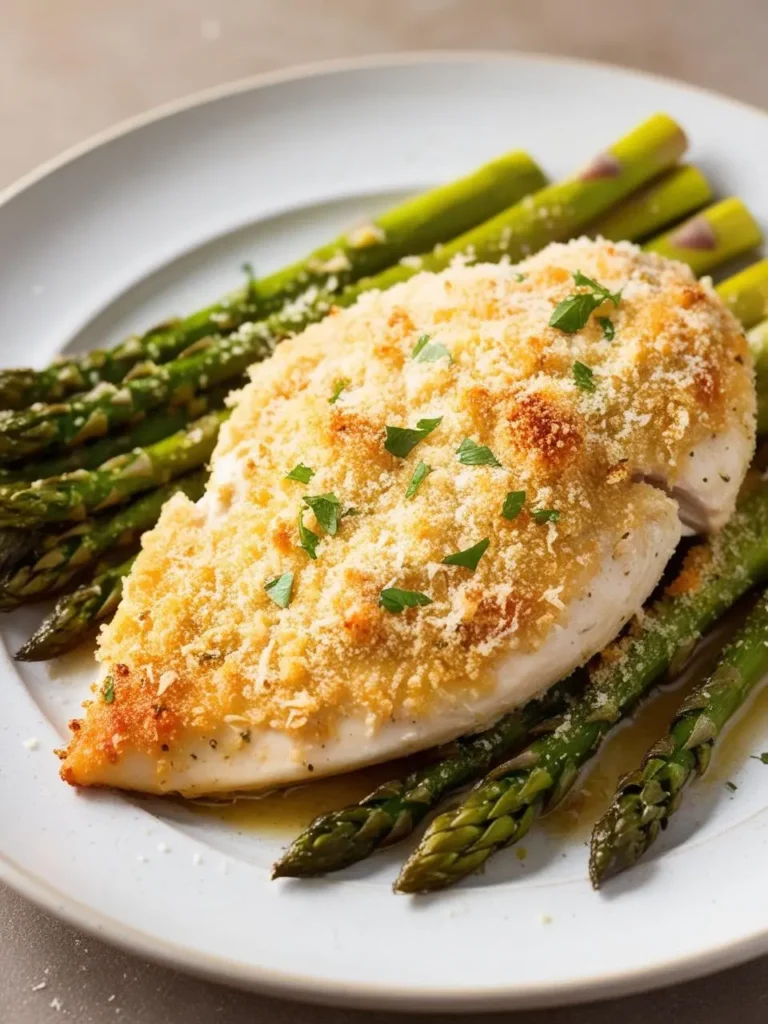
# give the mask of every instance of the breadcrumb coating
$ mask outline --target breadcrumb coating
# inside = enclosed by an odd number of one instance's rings
[[[520,265],[457,265],[439,274],[421,274],[385,293],[374,292],[282,344],[269,362],[255,366],[217,445],[208,493],[197,506],[179,494],[168,503],[156,528],[147,534],[115,618],[101,633],[98,657],[115,682],[111,704],[97,695],[75,730],[64,767],[64,778],[77,782],[90,760],[114,760],[128,748],[152,751],[230,719],[315,740],[331,735],[343,717],[362,716],[371,730],[396,715],[424,719],[440,703],[470,701],[485,689],[505,651],[536,649],[599,570],[601,542],[607,534],[620,544],[626,531],[651,517],[667,496],[638,480],[651,476],[671,482],[695,445],[729,428],[753,438],[755,401],[749,353],[741,328],[707,282],[697,282],[688,269],[623,243],[581,240],[549,247]],[[578,291],[573,275],[579,270],[621,297],[618,307],[607,299],[573,335],[548,326],[556,304]],[[305,495],[335,494],[344,515],[332,537],[305,507],[302,523],[320,537],[314,561],[301,546],[297,523]],[[440,423],[402,459],[385,449],[386,426],[415,428],[419,420],[440,417]],[[379,593],[390,586],[427,594],[432,603],[393,614],[379,605]],[[462,465],[456,451],[466,438],[489,448],[500,465]],[[474,571],[442,560],[487,538],[491,543]],[[264,585],[288,571],[294,574],[291,604],[280,609]],[[501,516],[506,494],[524,490],[525,506],[513,521]],[[414,358],[413,349],[423,336],[449,353],[431,360]],[[432,468],[413,497],[405,491],[420,460]],[[315,471],[308,485],[285,477],[299,462]],[[581,387],[573,375],[575,361],[591,369],[593,389]],[[558,513],[545,522],[532,513],[543,508]]]

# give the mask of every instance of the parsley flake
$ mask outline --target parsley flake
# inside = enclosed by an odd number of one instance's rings
[[[731,780],[725,782],[725,786],[732,792],[736,792],[738,788],[736,784],[735,785]]]
[[[763,765],[768,765],[768,752],[764,752],[759,755],[751,755],[752,759],[759,760]]]
[[[539,509],[532,510],[531,514],[537,524],[545,524],[550,522],[555,523],[560,519],[560,511],[556,509],[551,509],[541,508]]]
[[[419,592],[404,590],[397,588],[386,588],[381,590],[379,597],[379,606],[393,614],[400,614],[404,609],[420,606],[425,606],[433,603],[431,598],[424,594]]]
[[[602,328],[604,340],[611,341],[615,338],[615,325],[611,318],[607,317],[598,317],[598,322]]]
[[[419,419],[416,428],[404,428],[393,426],[386,426],[385,449],[391,454],[399,458],[406,458],[417,444],[430,434],[441,422],[442,416],[432,419]]]
[[[594,393],[596,389],[596,385],[592,369],[583,363],[575,361],[573,365],[573,376],[575,383],[580,389],[590,393]]]
[[[303,500],[306,507],[312,510],[318,522],[325,532],[332,536],[336,535],[338,528],[340,505],[339,500],[332,492],[316,496],[305,495]]]
[[[575,333],[585,326],[591,314],[606,301],[611,301],[615,307],[619,305],[622,292],[613,293],[593,279],[588,277],[578,270],[573,275],[576,286],[587,287],[591,291],[575,293],[561,301],[555,308],[549,322],[549,326],[556,328],[566,333]]]
[[[446,557],[442,560],[445,565],[456,565],[464,567],[474,571],[479,563],[480,560],[490,545],[490,539],[486,538],[469,548],[455,553]]]
[[[303,515],[304,509],[299,510],[298,521],[298,529],[300,541],[300,545],[306,552],[310,558],[314,560],[317,558],[316,549],[320,540],[319,536],[305,526],[303,522]]]
[[[112,675],[108,675],[104,680],[101,691],[102,698],[105,703],[109,704],[113,703],[115,695],[114,682]]]
[[[502,509],[501,516],[510,521],[514,520],[521,512],[526,500],[526,491],[507,492]]]
[[[486,465],[498,467],[502,465],[487,446],[479,445],[470,438],[465,438],[459,447],[456,452],[460,463],[469,466],[475,466]]]
[[[291,480],[300,482],[305,484],[309,483],[314,474],[314,470],[306,466],[302,463],[299,463],[287,474],[285,478]]]
[[[523,282],[526,278],[526,274],[522,273],[519,272],[515,274],[515,281],[519,283]]]
[[[335,404],[338,400],[342,392],[350,385],[351,381],[349,379],[341,378],[334,382],[332,394],[328,400],[329,404]]]
[[[405,499],[410,499],[415,495],[421,484],[432,471],[432,467],[420,460],[414,472],[405,494]]]
[[[290,603],[294,576],[292,572],[287,572],[266,583],[264,588],[269,597],[281,608],[287,608]]]
[[[435,362],[442,358],[447,356],[450,363],[451,355],[448,349],[440,343],[430,343],[430,336],[426,334],[420,337],[412,352],[412,358],[418,362]]]
[[[348,507],[340,517],[342,519],[349,517],[355,517],[361,514],[359,509],[355,507]]]

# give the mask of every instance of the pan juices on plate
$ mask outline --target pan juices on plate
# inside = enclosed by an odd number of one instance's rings
[[[519,265],[456,265],[440,274],[421,274],[385,293],[373,292],[281,345],[274,357],[256,367],[219,439],[206,494],[197,504],[178,494],[166,506],[125,584],[122,605],[99,639],[101,677],[64,757],[62,775],[68,782],[192,796],[271,787],[407,755],[479,728],[542,692],[605,646],[648,598],[683,534],[718,529],[728,520],[753,451],[755,403],[751,364],[743,331],[706,282],[696,282],[689,269],[629,245],[583,239],[551,246]]]

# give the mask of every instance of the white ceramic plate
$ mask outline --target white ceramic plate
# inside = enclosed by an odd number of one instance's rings
[[[316,884],[271,883],[267,870],[284,840],[250,832],[158,802],[139,802],[106,792],[79,794],[59,782],[53,748],[59,745],[92,675],[88,656],[54,665],[18,668],[3,652],[0,728],[0,876],[54,912],[144,955],[261,990],[320,1001],[405,1008],[495,1008],[559,1003],[646,988],[720,967],[768,950],[766,767],[745,756],[768,748],[768,726],[755,711],[740,744],[744,754],[726,768],[740,789],[732,795],[719,779],[697,788],[652,858],[599,897],[588,889],[583,836],[561,838],[541,829],[530,839],[527,860],[499,855],[487,873],[450,893],[416,902],[392,895],[390,886],[402,849]],[[63,345],[107,344],[172,312],[193,309],[231,287],[245,258],[261,272],[279,266],[362,215],[435,182],[453,178],[506,148],[527,147],[556,178],[657,109],[668,110],[689,129],[695,158],[724,193],[739,193],[768,227],[768,117],[726,99],[618,69],[519,56],[449,55],[384,60],[320,68],[248,82],[144,119],[51,165],[7,193],[0,209],[0,365],[43,363]],[[2,633],[8,651],[15,649],[39,616],[37,611],[3,618]]]

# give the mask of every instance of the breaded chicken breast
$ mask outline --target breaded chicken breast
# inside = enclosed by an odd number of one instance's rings
[[[755,398],[748,348],[740,327],[706,282],[696,282],[688,269],[624,244],[585,240],[553,245],[520,265],[459,265],[440,274],[421,274],[385,293],[371,293],[282,345],[271,360],[255,367],[218,442],[207,493],[196,505],[179,494],[168,503],[156,528],[147,535],[115,618],[101,633],[98,654],[103,673],[66,752],[62,776],[71,783],[193,795],[273,786],[405,755],[483,726],[551,686],[606,645],[650,595],[683,532],[717,529],[728,519],[753,450]]]

